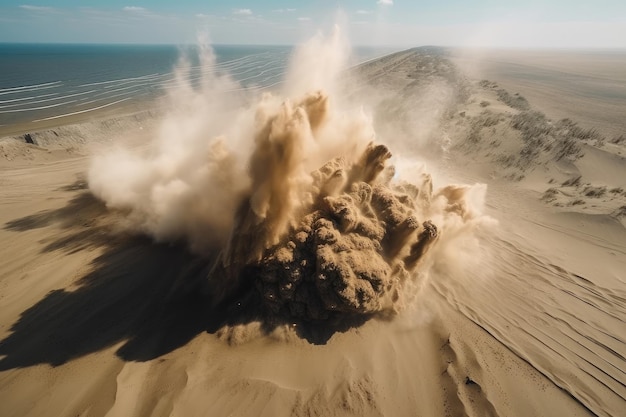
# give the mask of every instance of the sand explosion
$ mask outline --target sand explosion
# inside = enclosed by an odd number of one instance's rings
[[[472,219],[466,196],[467,187],[450,186],[434,192],[431,178],[427,173],[406,181],[398,179],[394,167],[388,163],[393,154],[384,144],[377,144],[372,121],[360,108],[345,108],[329,94],[341,65],[325,77],[305,77],[311,92],[304,94],[293,88],[295,75],[289,84],[296,99],[284,99],[267,93],[231,110],[216,107],[232,80],[214,75],[198,91],[187,85],[183,96],[170,92],[170,99],[179,104],[167,117],[150,153],[139,154],[121,150],[95,158],[89,174],[90,189],[112,208],[126,210],[130,226],[161,240],[186,239],[197,253],[219,253],[208,275],[211,303],[220,304],[244,288],[257,290],[266,314],[316,321],[347,315],[366,315],[398,309],[406,283],[416,280],[415,271],[452,216],[458,224]],[[342,46],[335,35],[328,41],[316,39],[301,49],[292,68],[303,68],[302,56],[314,57]]]
[[[345,156],[334,158],[312,173],[299,173],[304,161],[302,138],[315,137],[328,121],[328,99],[322,92],[307,96],[294,105],[285,102],[277,114],[272,115],[260,125],[255,139],[256,147],[250,162],[251,192],[243,201],[236,215],[233,229],[228,243],[210,274],[209,279],[220,284],[211,286],[224,289],[223,295],[242,285],[254,285],[261,294],[266,308],[271,313],[304,319],[323,320],[337,314],[369,314],[393,308],[403,284],[437,236],[437,226],[424,218],[433,197],[430,176],[423,176],[419,184],[393,183],[394,167],[385,165],[391,156],[386,146],[369,143],[354,161]]]

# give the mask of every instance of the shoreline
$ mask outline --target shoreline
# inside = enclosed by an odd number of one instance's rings
[[[146,111],[160,111],[163,105],[162,100],[167,92],[163,91],[153,97],[138,100],[131,97],[123,100],[126,101],[131,99],[132,103],[121,105],[115,102],[103,105],[99,108],[89,109],[66,115],[65,114],[55,115],[44,119],[27,122],[0,125],[0,140],[10,137],[16,138],[29,133],[36,133],[56,128],[67,125],[73,125],[81,123],[98,122],[110,118],[114,118],[128,116]],[[353,71],[360,66],[364,64],[385,58],[406,50],[402,50],[382,54],[373,58],[369,58],[346,69],[348,72]],[[251,92],[259,90],[258,88],[250,88]],[[262,89],[274,87],[271,85]],[[240,45],[244,47],[248,45]]]
[[[17,138],[26,134],[35,134],[40,133],[64,126],[82,124],[103,122],[107,120],[128,117],[147,112],[158,112],[162,106],[159,103],[159,98],[137,102],[124,106],[112,106],[112,108],[102,108],[90,110],[75,114],[61,115],[45,120],[22,123],[0,126],[0,141],[7,138]]]

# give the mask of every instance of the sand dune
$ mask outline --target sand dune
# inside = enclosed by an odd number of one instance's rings
[[[411,291],[412,301],[396,315],[330,323],[295,320],[269,324],[255,313],[255,298],[240,298],[229,304],[211,305],[203,293],[205,278],[219,250],[193,253],[183,239],[159,243],[129,227],[126,212],[109,208],[89,191],[86,180],[92,154],[111,142],[124,143],[133,137],[133,149],[142,151],[145,138],[158,132],[160,116],[131,116],[64,127],[33,135],[38,144],[25,144],[21,138],[0,139],[0,394],[0,416],[256,415],[391,416],[419,415],[482,416],[620,415],[626,406],[626,342],[623,330],[626,317],[626,230],[620,208],[626,205],[626,186],[625,144],[578,137],[572,152],[559,152],[570,137],[547,110],[544,128],[540,150],[528,156],[524,129],[515,127],[515,115],[540,108],[524,90],[514,91],[494,79],[495,87],[460,71],[437,49],[425,48],[391,55],[358,67],[345,83],[351,99],[364,102],[372,117],[378,140],[390,146],[399,175],[430,171],[436,189],[448,183],[487,183],[485,221],[471,229],[443,229],[440,245],[432,246]],[[526,72],[544,70],[529,60]],[[515,91],[528,98],[521,110]],[[598,124],[599,132],[613,132],[615,128]]]
[[[532,102],[534,107],[555,119],[570,118],[588,128],[593,127],[610,137],[622,135],[626,127],[623,116],[623,109],[626,104],[626,89],[623,68],[626,62],[626,56],[623,51],[615,50],[601,51],[475,51],[453,51],[451,55],[452,60],[474,78],[495,81],[499,83],[512,93],[521,92]]]

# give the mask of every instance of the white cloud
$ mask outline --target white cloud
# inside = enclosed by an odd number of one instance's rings
[[[279,13],[287,13],[294,12],[297,10],[294,8],[288,8],[286,9],[278,9],[272,10],[272,12]]]
[[[303,22],[311,21],[311,18],[309,17],[298,17],[297,20]]]
[[[51,7],[40,6],[30,5],[20,5],[19,7],[26,10],[33,11],[51,11],[54,9]]]
[[[145,12],[146,10],[146,9],[142,7],[132,6],[126,6],[121,10],[128,12]]]
[[[393,0],[378,0],[377,3],[378,5],[389,6],[393,5]]]
[[[250,9],[234,9],[233,12],[234,15],[239,15],[248,16],[252,15],[252,10]]]
[[[358,10],[357,9],[356,14],[363,15],[367,15],[372,14],[372,11],[368,10]]]

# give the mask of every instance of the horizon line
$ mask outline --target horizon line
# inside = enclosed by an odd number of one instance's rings
[[[452,49],[497,50],[557,50],[596,51],[600,50],[609,51],[626,51],[626,47],[579,46],[501,46],[461,45],[435,45],[431,44],[413,45],[390,45],[355,44],[350,47],[363,48],[361,47],[376,48],[388,48],[407,49],[427,47],[432,47]],[[10,42],[0,41],[0,45],[55,45],[78,46],[168,46],[195,46],[199,44],[191,42],[181,43],[153,43],[131,42],[60,42],[32,41],[24,42],[20,41]],[[284,44],[262,43],[230,43],[216,42],[209,44],[214,46],[269,47],[295,47],[303,43]]]

